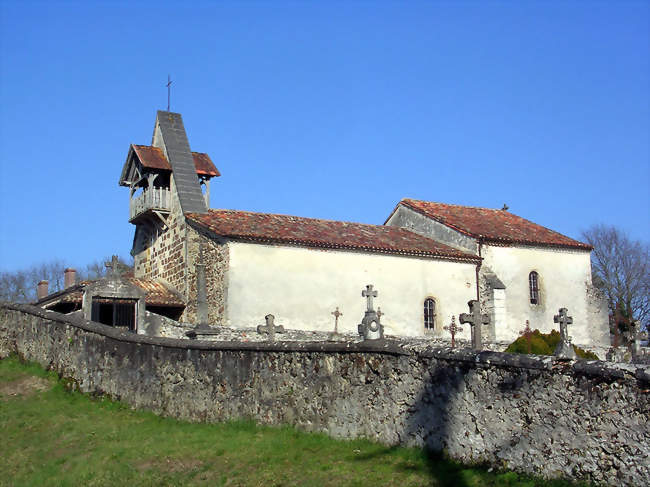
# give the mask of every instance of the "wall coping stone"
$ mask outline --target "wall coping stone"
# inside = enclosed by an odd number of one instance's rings
[[[356,342],[290,342],[286,341],[260,342],[208,341],[146,336],[120,330],[100,323],[89,321],[78,315],[67,315],[28,304],[0,302],[0,308],[20,312],[53,322],[67,325],[104,336],[119,341],[136,343],[171,348],[204,350],[285,352],[364,353],[373,353],[403,356],[416,356],[454,362],[479,364],[483,369],[494,365],[501,368],[515,368],[547,371],[561,369],[567,373],[573,373],[586,376],[599,377],[608,382],[618,380],[633,379],[650,384],[650,365],[606,362],[595,360],[562,360],[552,356],[533,356],[500,352],[484,351],[446,347],[431,347],[421,351],[416,351],[403,347],[399,341],[386,339]]]

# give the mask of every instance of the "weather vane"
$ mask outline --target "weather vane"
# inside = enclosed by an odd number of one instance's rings
[[[172,82],[170,78],[170,75],[168,75],[168,81],[166,85],[166,86],[168,90],[168,99],[167,110],[169,113],[170,109],[170,96],[171,86]]]

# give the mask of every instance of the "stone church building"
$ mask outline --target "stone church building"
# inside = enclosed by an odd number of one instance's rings
[[[266,314],[274,314],[277,323],[288,329],[334,332],[334,311],[338,308],[337,332],[355,333],[367,306],[360,292],[370,283],[379,291],[375,303],[380,309],[386,335],[448,337],[444,327],[467,308],[468,301],[479,298],[483,312],[490,316],[490,325],[483,329],[484,339],[507,343],[518,337],[528,319],[531,328],[546,331],[554,328],[553,317],[561,307],[568,307],[574,323],[570,331],[574,344],[590,346],[609,346],[608,313],[591,287],[590,246],[502,210],[402,199],[382,226],[244,211],[209,208],[210,180],[221,175],[207,154],[191,151],[180,113],[158,111],[151,146],[131,145],[118,184],[130,189],[130,221],[135,227],[132,252],[134,263],[133,285],[145,288],[143,300],[150,309],[147,292],[159,285],[167,289],[166,308],[157,307],[150,310],[192,324],[197,322],[197,296],[206,294],[208,324],[214,327],[249,328],[263,323]],[[205,289],[197,294],[197,269],[205,276]],[[459,337],[469,339],[469,326],[465,326]],[[54,302],[48,297],[42,304]]]

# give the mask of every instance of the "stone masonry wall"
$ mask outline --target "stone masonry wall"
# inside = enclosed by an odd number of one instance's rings
[[[146,337],[26,305],[0,304],[0,357],[15,352],[77,381],[82,391],[104,393],[139,408],[150,409],[158,413],[191,420],[212,421],[248,417],[265,424],[292,424],[309,431],[321,431],[340,438],[367,437],[389,444],[428,446],[462,461],[484,463],[550,477],[568,477],[615,485],[650,485],[650,393],[650,367],[582,361],[561,362],[549,357],[533,357],[443,348],[413,351],[395,341],[376,344],[308,342],[245,343],[241,342],[207,342]]]
[[[186,297],[187,292],[186,259],[186,238],[187,227],[184,216],[181,211],[176,191],[172,182],[171,193],[172,197],[171,210],[167,220],[167,229],[162,232],[149,247],[134,255],[134,273],[135,277],[161,280],[172,287],[182,295]]]
[[[205,266],[208,308],[208,320],[211,325],[223,325],[226,318],[226,298],[227,288],[226,283],[229,260],[228,245],[225,240],[220,240],[214,237],[209,237],[204,233],[188,225],[187,230],[187,260],[188,264],[187,277],[188,282],[187,305],[181,318],[183,321],[196,323],[197,292],[196,269],[195,265],[198,261],[200,244],[202,247]]]

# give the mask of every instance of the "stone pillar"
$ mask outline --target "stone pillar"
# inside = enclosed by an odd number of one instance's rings
[[[206,272],[203,260],[203,254],[202,247],[200,244],[199,251],[199,262],[195,264],[196,272],[197,300],[197,324],[199,327],[208,326],[209,321],[208,314],[207,291]]]
[[[40,300],[47,296],[48,294],[48,290],[49,282],[46,280],[42,280],[38,282],[37,287],[37,299]]]
[[[66,268],[64,271],[64,288],[66,289],[76,284],[76,270],[72,268]]]

